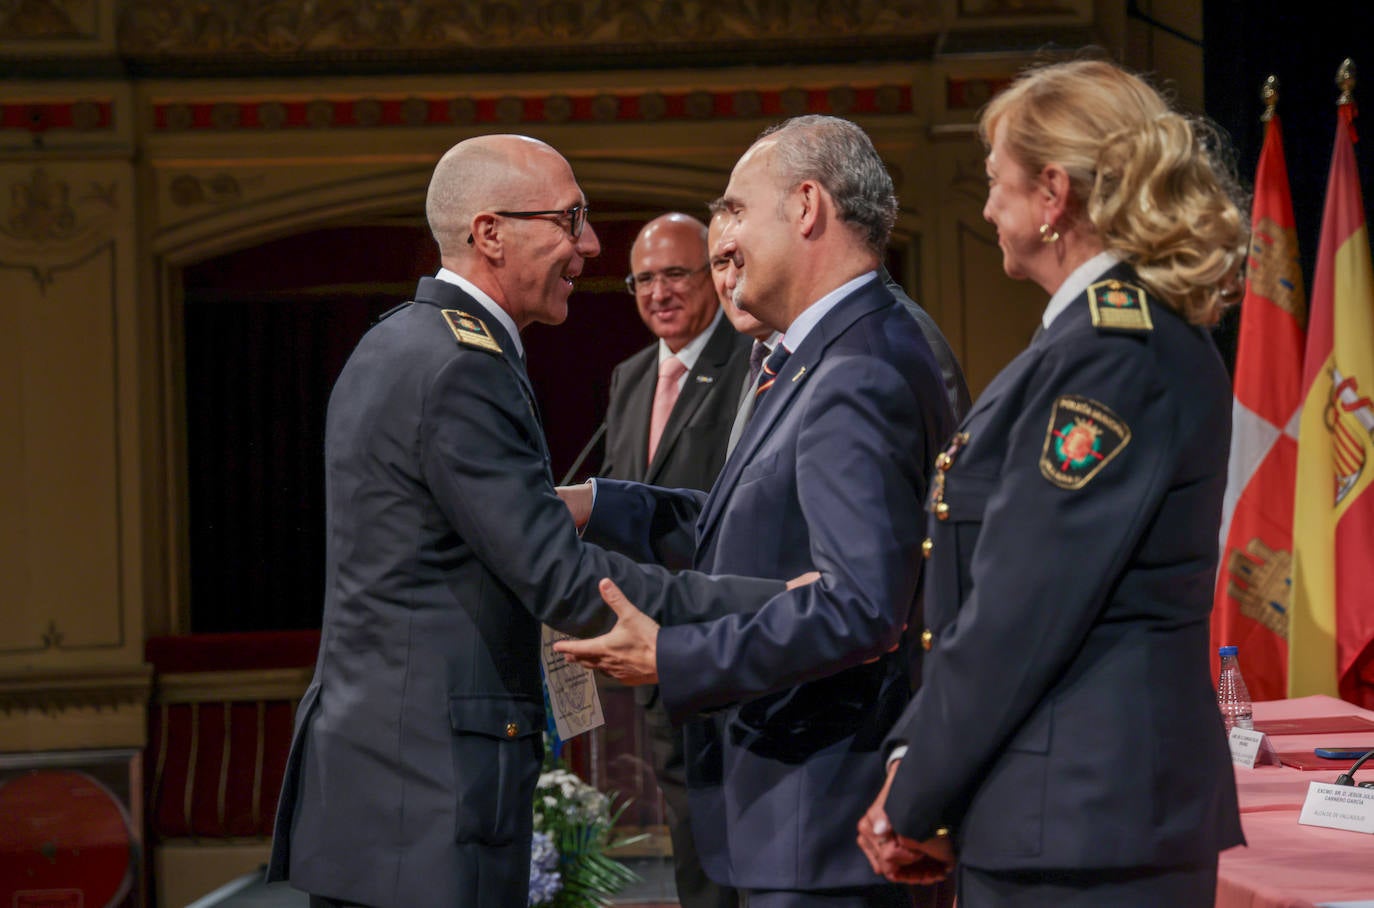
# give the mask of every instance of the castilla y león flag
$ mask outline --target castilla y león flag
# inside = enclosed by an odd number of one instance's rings
[[[1291,695],[1318,693],[1334,694],[1368,707],[1374,707],[1374,489],[1374,341],[1374,290],[1369,241],[1353,146],[1353,102],[1340,105],[1319,245],[1303,371],[1304,401],[1300,424],[1294,512],[1294,553],[1289,675]]]
[[[1249,690],[1257,701],[1286,697],[1294,477],[1297,459],[1297,426],[1301,403],[1303,338],[1306,310],[1279,117],[1273,115],[1266,125],[1264,142],[1256,173],[1251,243],[1236,359],[1232,439],[1221,535],[1222,548],[1211,624],[1214,668],[1216,645],[1237,644]]]

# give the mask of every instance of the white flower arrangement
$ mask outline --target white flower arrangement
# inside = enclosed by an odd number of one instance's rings
[[[614,797],[603,794],[563,767],[556,766],[540,774],[533,803],[534,837],[532,846],[529,905],[547,908],[604,908],[614,894],[639,878],[633,871],[606,853],[636,839],[610,840],[611,830],[627,803],[613,807]]]

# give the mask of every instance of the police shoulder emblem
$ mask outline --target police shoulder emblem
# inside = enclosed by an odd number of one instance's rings
[[[454,309],[445,309],[441,312],[459,344],[501,354],[501,348],[482,320],[463,311]]]
[[[1041,474],[1052,483],[1066,489],[1081,489],[1128,444],[1131,438],[1131,430],[1119,417],[1103,404],[1081,396],[1066,395],[1058,398],[1054,403],[1039,463]]]
[[[1117,331],[1144,332],[1152,331],[1153,327],[1145,291],[1140,286],[1112,279],[1098,282],[1089,286],[1087,292],[1093,325],[1100,329]]]

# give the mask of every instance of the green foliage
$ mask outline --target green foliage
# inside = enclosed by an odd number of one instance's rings
[[[534,831],[549,836],[557,850],[561,886],[547,898],[548,886],[536,887],[532,873],[531,904],[548,908],[604,908],[615,894],[639,879],[638,874],[607,854],[643,837],[611,839],[611,831],[629,801],[614,805],[615,795],[602,794],[562,766],[556,765],[541,774],[536,788],[534,804]]]

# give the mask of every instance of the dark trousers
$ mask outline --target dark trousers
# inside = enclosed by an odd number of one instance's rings
[[[816,891],[740,890],[740,908],[949,908],[954,898],[954,885],[949,879],[943,883],[925,887],[912,887],[892,885],[880,885]]]
[[[643,708],[656,780],[667,806],[668,829],[673,849],[674,871],[677,895],[682,908],[735,908],[739,903],[735,890],[712,881],[702,868],[693,837],[686,781],[682,730],[672,725],[658,695],[658,687],[636,688],[636,703]]]
[[[1208,908],[1215,903],[1217,867],[1214,859],[1209,865],[1182,867],[1020,872],[992,872],[960,865],[957,871],[959,908],[1100,908],[1105,905],[1114,908]]]

